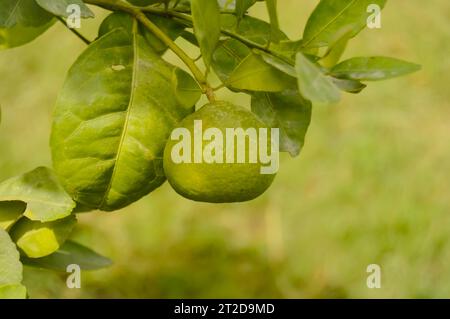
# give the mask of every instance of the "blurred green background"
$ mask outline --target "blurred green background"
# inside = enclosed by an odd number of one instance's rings
[[[350,43],[346,56],[379,55],[393,56],[422,64],[423,70],[411,76],[372,84],[359,95],[345,95],[340,105],[315,107],[307,142],[300,157],[293,159],[283,155],[280,171],[271,189],[257,200],[244,204],[215,205],[192,202],[180,197],[166,184],[142,200],[121,211],[79,215],[80,225],[73,238],[114,259],[114,265],[109,269],[82,274],[82,289],[67,289],[64,275],[27,268],[24,274],[31,298],[167,298],[204,298],[251,297],[255,298],[352,297],[450,297],[450,92],[449,88],[450,58],[450,1],[438,0],[428,3],[418,0],[389,0],[382,16],[382,29],[364,31]],[[3,113],[0,129],[0,180],[42,165],[52,165],[48,143],[53,105],[68,68],[86,46],[58,23],[48,32],[29,45],[0,53],[0,102]],[[279,0],[281,24],[290,37],[300,38],[307,17],[318,1]],[[366,267],[374,262],[382,267],[382,289],[368,289]],[[84,22],[81,32],[93,39],[105,11],[97,10],[97,19]],[[220,91],[219,96],[248,106],[246,96]],[[264,18],[265,8],[258,4],[251,13]]]

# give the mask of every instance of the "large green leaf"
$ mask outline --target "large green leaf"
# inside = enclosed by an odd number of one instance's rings
[[[303,145],[305,138],[311,119],[311,103],[303,98],[301,96],[297,90],[286,90],[278,93],[270,93],[264,92],[252,94],[251,107],[253,112],[261,118],[267,125],[280,129],[280,151],[289,152],[291,156],[298,156]]]
[[[54,166],[65,188],[74,199],[84,206],[110,211],[124,207],[144,196],[162,184],[165,180],[162,165],[162,155],[166,141],[172,130],[181,119],[194,111],[194,106],[201,94],[198,84],[186,73],[162,60],[149,46],[144,38],[135,32],[131,34],[122,29],[115,29],[89,46],[71,68],[57,102],[51,140],[51,144]]]
[[[73,229],[76,223],[76,219],[74,215],[52,222],[42,223],[38,221],[32,221],[25,217],[21,218],[10,230],[11,237],[23,253],[30,258],[40,258],[51,254],[58,250],[63,243],[67,240]]]
[[[21,216],[24,212],[26,208],[26,204],[24,202],[16,201],[7,201],[5,202],[0,202],[0,228],[6,230],[10,228]]]
[[[52,15],[44,10],[33,0],[0,0],[0,28],[10,28],[18,24],[22,26],[35,27],[41,26],[46,24],[52,19]]]
[[[55,20],[53,19],[47,23],[36,27],[29,26],[25,26],[17,24],[10,28],[0,28],[0,50],[12,48],[20,46],[28,43],[32,41],[45,32],[49,28],[54,24]]]
[[[376,4],[383,8],[387,0],[321,0],[309,18],[304,31],[303,40],[303,48],[310,48],[327,46],[335,42],[341,36],[343,31],[348,32],[349,38],[353,37],[359,33],[367,24],[367,19],[370,15],[367,11],[367,7],[372,4]]]
[[[300,52],[296,55],[296,67],[299,89],[301,93],[306,99],[319,103],[334,103],[340,101],[340,91],[329,77],[325,76],[318,66],[317,66]]]
[[[65,191],[59,183],[52,170],[44,167],[40,167],[23,175],[6,180],[0,184],[0,202],[9,201],[21,201],[27,203],[27,207],[24,215],[30,219],[44,222],[51,221],[63,218],[69,215],[75,207],[75,203]]]
[[[230,75],[226,84],[232,88],[238,90],[260,91],[271,92],[279,92],[291,87],[294,82],[291,77],[282,72],[268,63],[259,55],[251,52],[247,57],[243,59]]]
[[[40,7],[53,14],[57,16],[67,17],[72,13],[66,9],[71,5],[75,5],[79,6],[80,10],[80,14],[81,18],[94,18],[94,14],[89,8],[82,0],[35,0]]]
[[[15,284],[19,284],[22,280],[22,272],[23,268],[19,258],[19,252],[6,231],[0,228],[0,286],[5,285]]]
[[[353,80],[364,81],[373,81],[389,79],[400,76],[420,70],[420,65],[415,64],[397,59],[386,57],[357,57],[342,62],[332,68],[331,73],[335,77]]]
[[[0,285],[0,300],[3,299],[26,299],[27,293],[26,289],[23,285],[19,284],[10,284],[8,285]]]
[[[95,270],[108,267],[112,264],[111,260],[78,243],[68,240],[61,246],[59,250],[48,256],[40,258],[32,258],[22,257],[22,262],[26,265],[41,268],[65,272],[67,270],[67,266],[71,264],[78,264],[82,270]]]
[[[210,65],[211,59],[220,37],[220,9],[217,0],[191,0],[191,8],[195,34],[199,43],[203,59],[207,67]]]
[[[133,20],[130,15],[122,12],[114,12],[105,19],[100,26],[99,31],[99,37],[100,37],[117,28],[123,28],[131,33],[133,28]],[[155,24],[167,35],[173,40],[179,37],[184,32],[184,26],[172,19],[153,15],[147,15],[150,20]],[[140,32],[148,42],[152,49],[159,54],[163,54],[167,49],[167,45],[160,40],[151,32],[139,24],[139,30]]]

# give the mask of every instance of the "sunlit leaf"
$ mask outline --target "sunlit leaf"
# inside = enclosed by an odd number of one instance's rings
[[[75,202],[70,197],[64,190],[57,179],[52,170],[44,167],[40,167],[32,171],[17,177],[12,178],[0,183],[0,202],[9,201],[21,201],[26,203],[27,207],[24,215],[30,219],[45,222],[60,219],[70,215],[75,206]]]
[[[91,44],[72,66],[57,102],[51,140],[52,153],[55,169],[61,181],[68,192],[77,202],[86,207],[110,211],[124,207],[139,199],[161,185],[165,180],[162,164],[162,155],[166,141],[171,131],[181,119],[194,111],[194,104],[202,93],[193,78],[161,59],[151,48],[143,37],[136,33],[131,34],[122,29],[115,29]]]

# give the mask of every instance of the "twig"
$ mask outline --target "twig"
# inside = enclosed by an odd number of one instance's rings
[[[62,17],[58,16],[55,17],[69,30],[79,38],[86,44],[88,45],[91,44],[91,41],[89,40],[75,29],[73,28],[68,27],[67,23]]]

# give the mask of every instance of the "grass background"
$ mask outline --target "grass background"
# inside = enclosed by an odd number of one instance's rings
[[[419,0],[396,0],[389,2],[383,14],[382,30],[364,30],[351,44],[345,56],[383,55],[401,58],[422,64],[424,70],[411,76],[372,84],[359,95],[345,95],[340,105],[315,107],[306,145],[300,157],[293,159],[283,155],[280,171],[271,189],[257,200],[244,204],[214,205],[191,202],[180,197],[166,184],[142,200],[119,212],[86,214],[79,217],[80,225],[73,237],[115,260],[111,269],[82,274],[82,290],[66,289],[64,275],[26,268],[25,280],[31,298],[102,298],[119,297],[132,298],[284,297],[288,298],[317,297],[450,297],[450,201],[449,194],[450,172],[450,58],[449,0],[438,0],[425,4]],[[42,165],[52,165],[48,143],[53,105],[68,68],[86,46],[61,26],[57,25],[30,45],[0,53],[0,102],[3,113],[0,129],[0,180]],[[307,17],[318,1],[280,0],[281,25],[292,38],[300,38]],[[382,289],[366,288],[366,267],[374,262],[382,267]],[[82,32],[92,39],[105,12],[97,10],[98,19],[84,22]],[[221,91],[219,96],[248,106],[249,101],[244,96]],[[265,18],[264,7],[258,4],[251,13]]]

